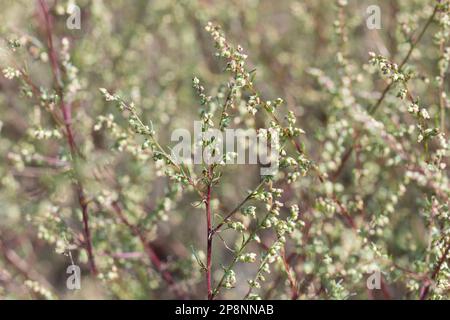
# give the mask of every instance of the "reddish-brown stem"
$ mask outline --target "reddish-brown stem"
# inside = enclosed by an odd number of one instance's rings
[[[440,117],[440,124],[441,132],[445,134],[446,129],[445,128],[445,110],[447,106],[446,104],[446,100],[444,96],[445,92],[445,78],[446,74],[445,70],[441,70],[440,74],[439,95]],[[441,41],[440,44],[440,54],[442,60],[444,55],[445,49],[445,41]]]
[[[420,293],[420,300],[425,300],[429,293],[430,287],[432,283],[437,277],[440,271],[443,264],[447,258],[448,255],[450,251],[450,242],[449,242],[443,254],[436,265],[436,266],[432,274],[430,279],[427,279],[422,287],[421,286]]]
[[[207,232],[207,259],[206,272],[207,292],[208,300],[212,300],[213,298],[212,290],[211,275],[212,253],[212,239],[213,235],[212,228],[212,222],[210,202],[211,200],[211,191],[212,187],[211,184],[208,184],[206,198],[205,200],[206,206]]]
[[[60,108],[63,115],[64,123],[66,130],[66,134],[67,142],[69,146],[74,166],[77,158],[77,148],[72,127],[72,119],[71,104],[66,102],[64,96],[64,91],[61,79],[61,73],[55,48],[54,48],[52,36],[52,25],[48,7],[45,0],[38,0],[44,18],[47,37],[48,53],[50,61],[57,92],[60,99]],[[77,179],[75,184],[79,203],[82,210],[83,227],[85,239],[85,244],[91,272],[94,276],[98,273],[95,262],[89,225],[88,204],[85,195],[84,189],[79,179]]]
[[[389,289],[388,285],[386,283],[383,278],[382,276],[381,279],[381,290],[383,295],[386,301],[392,299]]]
[[[291,289],[291,300],[297,300],[299,296],[298,287],[296,277],[292,275],[291,270],[288,259],[287,259],[285,254],[285,250],[284,249],[281,251],[281,255],[284,267],[287,274],[288,279]]]
[[[89,263],[92,274],[96,275],[98,272],[96,267],[95,260],[93,252],[92,241],[89,225],[89,221],[88,206],[87,201],[84,194],[84,190],[81,184],[78,181],[77,185],[78,195],[78,200],[82,210],[83,229],[85,237],[85,241],[86,249],[88,256]]]
[[[152,247],[147,240],[145,236],[141,230],[136,226],[130,223],[123,213],[122,209],[118,202],[113,202],[112,206],[115,211],[121,222],[129,228],[134,235],[138,238],[142,245],[144,249],[145,253],[154,267],[160,274],[162,278],[169,286],[169,287],[178,298],[183,299],[187,297],[180,288],[176,284],[171,273],[165,269],[163,263]]]

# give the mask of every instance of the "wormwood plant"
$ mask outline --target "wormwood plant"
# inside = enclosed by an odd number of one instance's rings
[[[51,2],[40,0],[25,10],[22,2],[0,1],[5,17],[20,17],[15,24],[8,23],[0,29],[2,39],[0,93],[0,173],[0,296],[8,298],[115,298],[362,299],[449,299],[450,253],[448,154],[448,82],[450,1],[380,1],[383,29],[366,31],[364,11],[369,3],[338,0],[332,7],[325,1],[264,3],[260,2],[139,1],[131,8],[127,2],[80,1],[82,30],[68,30],[65,23],[70,1]],[[230,129],[257,133],[258,137],[272,140],[270,164],[279,168],[270,175],[261,175],[262,165],[230,165],[240,155],[222,151],[222,141],[207,133],[213,130],[223,133]],[[174,152],[173,131],[180,128],[191,130],[193,121],[200,121],[202,134],[194,143],[193,153],[204,150],[220,159],[214,162],[203,156],[201,163],[181,161]],[[81,289],[72,291],[66,284],[67,266],[81,266]],[[34,22],[28,29],[24,21],[29,18]],[[209,20],[221,21],[223,29]]]
[[[297,288],[284,254],[284,247],[287,241],[286,237],[305,225],[298,220],[299,212],[298,204],[294,204],[289,207],[289,216],[283,217],[280,213],[285,204],[280,201],[284,190],[275,186],[282,180],[274,176],[263,177],[261,182],[232,210],[227,215],[214,214],[212,207],[214,191],[220,183],[227,158],[235,156],[232,151],[223,155],[223,162],[203,163],[200,176],[194,173],[194,168],[179,164],[158,142],[151,124],[145,125],[138,115],[133,103],[128,104],[118,95],[112,94],[103,88],[101,90],[106,100],[117,102],[120,111],[128,111],[128,122],[134,133],[145,137],[141,150],[151,149],[154,161],[162,161],[162,168],[169,179],[194,190],[199,196],[198,206],[205,206],[206,220],[206,263],[194,252],[195,257],[200,267],[206,274],[207,293],[208,299],[213,299],[223,287],[230,289],[234,287],[236,282],[234,267],[238,262],[258,264],[255,276],[248,280],[249,289],[244,298],[260,298],[253,291],[261,287],[260,283],[265,281],[265,274],[270,272],[270,265],[276,262],[283,266],[290,279],[293,295],[297,295]],[[264,112],[270,121],[268,128],[258,128],[258,135],[269,135],[278,134],[280,138],[279,145],[271,145],[278,153],[277,160],[286,171],[284,175],[289,184],[296,181],[300,175],[305,175],[312,165],[295,139],[305,131],[295,126],[296,118],[291,110],[286,116],[286,126],[281,122],[276,114],[276,110],[282,105],[283,101],[280,97],[273,101],[264,100],[254,87],[252,75],[246,68],[245,61],[247,57],[240,46],[234,47],[228,43],[220,28],[209,22],[205,29],[210,33],[218,50],[216,55],[226,60],[226,71],[231,72],[231,79],[219,88],[215,96],[208,95],[197,77],[193,79],[193,86],[200,99],[201,111],[202,133],[216,126],[222,131],[232,123],[238,124],[249,119],[253,120],[258,112]],[[223,245],[233,254],[232,262],[227,266],[223,266],[223,274],[215,285],[212,278],[212,244],[216,237],[223,241]],[[233,230],[240,234],[234,249],[230,248],[220,234],[228,230]],[[200,147],[212,150],[218,149],[217,140],[203,135]],[[263,230],[272,231],[276,237],[270,244],[264,244],[258,234]],[[254,252],[248,252],[248,247],[254,241],[261,246],[259,256]],[[246,108],[247,114],[241,114],[237,121],[233,121],[240,114],[235,111],[239,108]],[[286,149],[290,142],[294,147],[294,153],[290,157]],[[214,226],[214,216],[218,216],[219,222]],[[264,205],[262,209],[257,209],[256,204]],[[248,205],[250,201],[255,205]]]

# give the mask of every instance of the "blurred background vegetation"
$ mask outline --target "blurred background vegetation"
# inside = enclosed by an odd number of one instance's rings
[[[53,128],[52,117],[29,97],[21,82],[0,78],[0,298],[110,298],[165,299],[175,297],[144,255],[142,243],[102,205],[119,197],[125,202],[127,219],[142,226],[155,251],[178,284],[189,291],[189,298],[205,298],[204,276],[193,254],[202,258],[206,249],[204,209],[193,206],[198,199],[191,189],[183,192],[166,178],[148,155],[134,154],[120,138],[106,130],[93,130],[99,116],[113,115],[116,122],[125,128],[126,124],[118,110],[104,100],[98,89],[103,87],[133,101],[145,121],[152,121],[159,140],[165,145],[172,145],[169,134],[178,127],[193,130],[193,121],[199,119],[200,103],[191,83],[193,76],[200,78],[207,91],[216,92],[227,79],[224,63],[215,57],[213,42],[204,27],[209,20],[220,24],[230,42],[241,45],[248,56],[249,70],[255,69],[255,85],[265,99],[283,98],[288,109],[294,111],[298,125],[306,132],[300,139],[310,159],[329,177],[341,170],[336,178],[320,184],[315,174],[308,174],[292,184],[282,183],[284,203],[297,204],[308,231],[298,229],[286,245],[286,254],[292,254],[291,268],[297,279],[300,299],[385,298],[418,299],[422,285],[433,282],[433,298],[448,298],[448,261],[445,256],[439,275],[433,278],[433,272],[443,255],[442,239],[448,238],[448,171],[431,160],[439,145],[431,140],[429,156],[417,141],[414,121],[407,113],[408,103],[397,98],[398,88],[389,91],[376,114],[358,118],[379,99],[388,81],[369,63],[369,52],[374,52],[400,64],[432,13],[436,2],[427,0],[299,1],[232,0],[228,1],[192,0],[75,1],[81,10],[81,30],[69,30],[66,25],[68,5],[74,1],[47,0],[53,22],[54,43],[60,55],[63,49],[62,38],[70,40],[70,62],[76,69],[70,83],[76,87],[67,95],[72,107],[75,138],[86,159],[81,164],[81,176],[89,201],[92,240],[100,275],[96,278],[89,274],[86,252],[80,248],[83,239],[81,213],[72,185],[67,162],[71,155],[63,137],[40,138],[37,130]],[[16,65],[25,66],[36,85],[51,91],[54,84],[48,56],[45,24],[37,2],[25,0],[0,0],[0,65],[2,69]],[[440,89],[436,80],[443,55],[435,36],[445,28],[438,22],[443,13],[433,21],[411,54],[406,67],[413,75],[408,85],[431,115],[431,123],[440,127]],[[259,182],[259,166],[226,166],[221,184],[214,193],[214,211],[224,214],[236,206]],[[281,265],[276,265],[260,292],[262,298],[291,298],[288,279]],[[254,264],[238,264],[235,269],[237,277],[235,289],[221,292],[220,298],[242,298],[255,271]],[[69,254],[82,268],[82,289],[74,292],[66,289],[66,268],[71,262]],[[213,249],[215,280],[233,257],[220,240],[216,240]],[[378,5],[381,9],[381,29],[370,30],[366,25],[368,5]],[[268,120],[261,115],[248,119],[244,107],[236,111],[241,120],[234,125],[263,127]],[[376,267],[382,272],[382,290],[367,290],[366,279]],[[13,52],[7,48],[7,41],[17,39],[25,44]],[[340,169],[341,160],[352,145],[354,150],[347,163]],[[240,237],[224,233],[224,239],[231,247]],[[397,143],[410,157],[402,160],[396,147]],[[270,241],[271,235],[262,234],[263,241]]]

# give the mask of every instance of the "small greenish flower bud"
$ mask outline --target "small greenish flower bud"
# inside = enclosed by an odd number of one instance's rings
[[[259,288],[261,287],[259,282],[258,282],[254,280],[248,280],[248,285],[249,283],[250,287],[255,288]]]
[[[246,228],[245,227],[243,223],[242,222],[234,221],[228,223],[228,227],[232,229],[240,232],[245,231]]]
[[[248,263],[252,263],[256,261],[256,254],[254,253],[247,253],[239,256],[238,261]]]
[[[256,207],[252,206],[249,206],[245,208],[242,212],[244,215],[253,217],[254,219],[256,216]]]

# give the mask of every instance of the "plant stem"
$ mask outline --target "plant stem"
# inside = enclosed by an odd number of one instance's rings
[[[72,159],[73,171],[74,169],[76,180],[75,185],[78,196],[78,201],[82,211],[83,227],[85,244],[91,273],[96,276],[98,273],[94,257],[90,230],[89,225],[88,203],[86,199],[84,189],[77,173],[77,160],[78,156],[77,148],[72,127],[72,118],[71,105],[65,101],[63,85],[61,79],[61,73],[56,52],[53,45],[52,34],[52,28],[48,6],[44,0],[39,0],[39,4],[44,17],[47,36],[48,48],[48,52],[50,59],[51,67],[56,87],[56,90],[60,99],[60,106],[63,117],[66,130],[66,139],[69,146]]]
[[[281,250],[281,255],[283,263],[291,289],[291,300],[297,300],[299,296],[298,287],[297,281],[295,275],[296,274],[292,275],[291,270],[288,259],[286,258],[285,249]]]
[[[439,273],[444,262],[445,262],[450,251],[450,242],[449,242],[446,247],[441,257],[436,265],[434,270],[431,276],[431,279],[427,281],[426,282],[422,287],[420,290],[420,297],[419,295],[420,300],[425,300],[429,293],[430,286],[432,281],[436,280],[437,277]]]
[[[400,72],[408,61],[413,51],[424,35],[426,31],[434,19],[438,11],[438,4],[434,8],[433,12],[422,29],[419,35],[411,43],[409,50],[404,58],[401,62],[398,69]],[[344,154],[341,160],[341,162],[337,170],[333,174],[331,178],[332,181],[336,180],[343,170],[346,163],[349,159],[354,149],[354,145],[352,145]],[[374,115],[384,100],[387,94],[393,86],[395,82],[391,82],[386,86],[377,102],[368,109],[369,115]],[[359,133],[354,139],[356,141],[359,137]]]
[[[40,273],[35,270],[34,265],[28,262],[29,259],[24,259],[20,257],[15,250],[9,248],[5,240],[0,236],[0,255],[2,255],[5,261],[10,265],[27,280],[36,281],[42,285],[47,289],[53,292],[54,290],[53,286],[47,281],[45,277],[42,277]]]
[[[204,196],[202,192],[197,184],[183,168],[182,165],[177,164],[177,162],[173,159],[169,153],[167,153],[154,136],[147,134],[143,134],[150,139],[154,145],[158,150],[170,163],[175,169],[187,179],[189,185],[191,185],[196,192],[197,192],[199,196],[203,198]],[[135,109],[128,104],[122,99],[118,100],[122,106],[130,112],[131,112],[136,119],[142,127],[146,127],[142,121],[139,116],[136,112]]]
[[[263,224],[269,216],[270,212],[266,214],[262,220],[256,227],[246,240],[244,241],[239,249],[235,254],[233,260],[228,267],[226,267],[224,272],[219,282],[215,288],[213,292],[212,297],[213,298],[217,295],[224,282],[226,277],[228,274],[233,268],[238,261],[238,259],[241,254],[246,247],[254,238],[256,234],[260,229]]]
[[[445,70],[441,70],[440,74],[439,93],[440,116],[440,126],[441,132],[445,134],[446,129],[445,128],[445,118],[446,100],[444,95],[445,93]],[[440,47],[440,59],[443,59],[444,55],[445,47],[445,42],[441,40]]]
[[[205,201],[206,205],[207,232],[207,263],[206,267],[207,267],[206,273],[207,291],[208,300],[212,300],[213,296],[212,292],[211,275],[212,253],[212,239],[213,235],[212,228],[211,209],[210,205],[211,197],[211,189],[212,187],[210,182],[207,188],[207,192]]]
[[[137,238],[138,238],[142,245],[147,256],[154,267],[160,274],[162,278],[169,286],[169,287],[178,298],[183,299],[187,298],[185,294],[176,284],[171,273],[167,270],[165,270],[163,264],[161,260],[147,240],[145,236],[140,229],[136,226],[130,223],[123,213],[122,208],[117,201],[111,204],[117,215],[124,225],[126,225]]]
[[[265,184],[265,180],[263,180],[263,181],[259,183],[257,187],[245,198],[231,211],[227,214],[223,220],[213,229],[212,228],[212,233],[213,235],[222,228],[225,223],[227,223],[232,216],[239,211],[242,206],[249,200],[250,200],[253,195]]]

